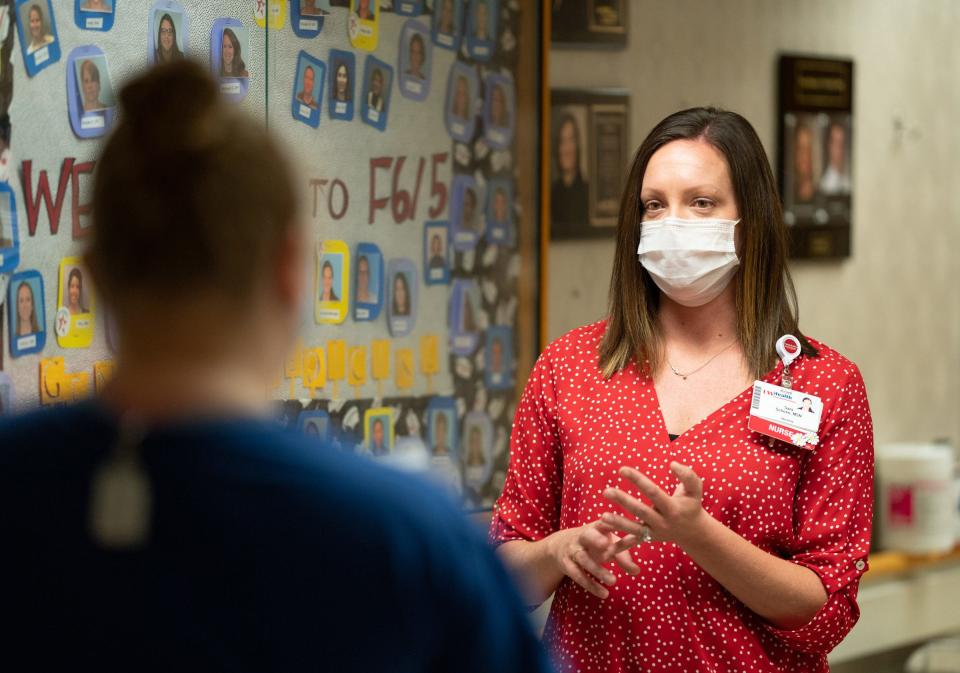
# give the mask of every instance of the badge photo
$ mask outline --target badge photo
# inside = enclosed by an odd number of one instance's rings
[[[499,9],[497,0],[473,0],[469,6],[467,21],[466,40],[467,51],[471,58],[477,61],[486,62],[490,60],[494,54],[496,48],[497,30],[497,18]]]
[[[297,421],[298,428],[300,432],[308,437],[314,438],[318,441],[324,442],[329,439],[330,422],[329,415],[326,411],[318,410],[304,411],[299,414]]]
[[[291,106],[292,116],[297,120],[313,128],[318,128],[320,123],[320,114],[326,69],[325,63],[301,50],[298,57],[297,68],[294,83]]]
[[[487,186],[486,203],[486,235],[487,239],[500,245],[511,246],[515,244],[515,230],[513,214],[513,182],[505,179],[496,179],[490,181]]]
[[[410,19],[404,24],[398,44],[399,53],[398,58],[399,87],[402,96],[413,100],[422,101],[428,96],[430,89],[432,69],[432,49],[429,37],[429,30],[426,25],[416,20]]]
[[[355,256],[354,309],[354,320],[359,321],[372,321],[379,317],[384,300],[384,265],[382,252],[377,245],[370,243],[359,243],[356,249]]]
[[[0,273],[10,273],[18,267],[20,261],[19,240],[19,226],[15,195],[8,182],[0,182]]]
[[[445,120],[448,132],[453,139],[463,143],[468,143],[472,141],[475,131],[476,120],[475,105],[478,95],[478,89],[479,85],[476,73],[473,68],[465,64],[457,62],[451,67],[448,80],[445,110]]]
[[[513,334],[511,328],[503,326],[487,328],[485,338],[485,368],[484,375],[486,387],[491,390],[504,390],[511,389],[514,385],[513,369],[514,363],[512,343],[513,343]]]
[[[404,16],[418,16],[423,13],[424,7],[424,0],[396,0],[394,3],[394,11],[397,15]]]
[[[84,30],[103,31],[109,31],[112,27],[114,22],[115,0],[75,0],[75,6],[74,17],[77,27]]]
[[[215,21],[211,33],[211,71],[220,83],[220,91],[229,101],[238,102],[244,99],[249,87],[249,74],[246,61],[249,57],[249,36],[247,28],[236,18],[222,18]]]
[[[417,286],[417,271],[413,261],[406,259],[396,259],[389,262],[387,273],[389,295],[387,307],[388,328],[391,336],[396,337],[405,336],[411,332],[416,321],[418,287]]]
[[[493,427],[489,416],[482,412],[471,412],[466,415],[463,424],[460,453],[464,476],[464,484],[476,492],[483,488],[489,480],[492,472],[492,451]]]
[[[427,222],[424,227],[424,276],[426,285],[439,285],[448,284],[450,279],[449,223],[444,221]]]
[[[59,60],[61,53],[55,18],[50,0],[16,0],[15,10],[18,33],[27,74],[32,77]]]
[[[463,0],[435,0],[432,28],[433,41],[437,46],[454,51],[460,50],[461,32],[460,28],[462,24],[464,7]]]
[[[367,409],[364,413],[364,434],[363,445],[364,451],[374,456],[383,456],[392,454],[394,443],[394,434],[393,411],[390,407],[378,407]]]
[[[57,303],[58,308],[55,318],[55,329],[58,344],[64,348],[85,348],[91,345],[94,331],[95,303],[88,275],[79,257],[68,257],[61,260],[59,268],[59,285]]]
[[[88,139],[104,135],[112,125],[115,116],[116,99],[108,68],[106,57],[98,46],[91,45],[74,48],[68,56],[66,69],[68,114],[73,132],[80,138]]]
[[[443,486],[449,488],[451,492],[458,495],[462,490],[462,478],[460,468],[460,459],[457,447],[458,441],[457,411],[454,399],[449,397],[435,397],[430,400],[427,410],[427,446],[430,462],[430,474]]]
[[[301,38],[313,38],[320,34],[324,26],[325,18],[329,13],[331,8],[329,0],[291,0],[291,25],[295,35]]]
[[[349,285],[350,263],[349,250],[345,242],[337,240],[319,242],[317,253],[315,319],[318,324],[338,324],[345,321],[349,300]]]
[[[377,48],[379,33],[380,11],[378,0],[350,0],[348,23],[348,31],[351,44],[354,48],[371,52]]]
[[[151,63],[158,64],[173,62],[184,59],[188,40],[188,18],[181,5],[173,0],[160,0],[153,5],[148,15],[148,50]]]
[[[366,59],[361,112],[362,121],[382,132],[386,130],[389,110],[393,72],[392,67],[369,54]]]
[[[328,60],[331,69],[329,100],[329,114],[332,119],[343,120],[352,120],[354,113],[355,56],[352,52],[330,49]]]
[[[427,405],[427,441],[430,452],[433,457],[450,455],[455,459],[457,458],[458,430],[456,401],[451,397],[433,397]]]
[[[488,145],[495,149],[500,150],[508,149],[512,141],[515,116],[515,105],[514,86],[512,78],[491,72],[486,78],[485,83],[486,98],[483,112],[484,126],[484,136]]]
[[[483,231],[480,208],[481,200],[480,190],[473,177],[466,175],[456,175],[453,180],[450,215],[453,244],[453,248],[461,253],[474,249]]]
[[[10,342],[10,353],[13,358],[43,351],[46,341],[46,328],[45,297],[43,280],[38,271],[32,270],[14,274],[9,281],[7,299],[9,320],[8,331]]]
[[[454,279],[451,295],[450,318],[449,332],[450,336],[450,350],[454,355],[471,356],[475,351],[479,342],[479,334],[480,328],[478,322],[480,305],[480,292],[475,280],[471,279]]]

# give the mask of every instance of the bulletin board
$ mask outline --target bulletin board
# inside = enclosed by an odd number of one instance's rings
[[[1,304],[0,413],[74,401],[93,394],[108,380],[114,366],[109,308],[101,305],[80,258],[89,224],[89,202],[96,157],[115,119],[116,95],[123,81],[155,62],[185,56],[210,65],[225,98],[259,118],[292,155],[311,241],[310,291],[296,345],[278,371],[270,393],[285,425],[318,439],[318,450],[342,450],[430,474],[472,508],[489,507],[505,479],[512,416],[539,344],[539,227],[540,7],[514,0],[143,0],[0,0],[0,300]]]

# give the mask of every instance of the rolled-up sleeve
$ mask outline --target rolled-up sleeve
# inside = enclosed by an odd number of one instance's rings
[[[786,645],[799,651],[826,654],[842,641],[858,620],[857,592],[861,576],[866,572],[871,533],[874,467],[872,422],[864,384],[859,371],[854,366],[823,424],[819,443],[807,458],[795,497],[794,514],[794,536],[787,550],[787,560],[810,569],[818,575],[827,593],[827,601],[810,622],[798,628],[787,630],[768,625],[769,631]]]
[[[562,489],[562,455],[556,421],[557,403],[553,370],[548,349],[538,360],[529,378],[516,412],[511,438],[509,466],[503,492],[495,505],[489,535],[491,542],[497,544],[515,540],[537,541],[558,530]]]

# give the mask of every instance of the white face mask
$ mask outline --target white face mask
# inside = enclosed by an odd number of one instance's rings
[[[735,227],[739,220],[665,218],[642,223],[641,238],[637,251],[640,262],[663,293],[679,304],[690,307],[702,306],[716,298],[726,287],[736,271],[739,261],[735,249]]]

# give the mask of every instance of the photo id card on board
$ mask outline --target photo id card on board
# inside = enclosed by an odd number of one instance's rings
[[[296,36],[302,38],[313,38],[320,34],[323,28],[325,19],[330,10],[329,0],[293,0],[290,4],[292,29]]]
[[[112,28],[114,21],[115,0],[75,0],[74,17],[77,27],[84,30],[103,31],[108,31]]]
[[[55,318],[55,329],[58,344],[63,348],[85,348],[90,346],[93,340],[95,309],[95,303],[86,272],[79,257],[62,258],[59,268],[59,285],[57,303],[58,308]]]
[[[13,358],[43,351],[46,341],[46,315],[44,301],[45,297],[43,279],[36,269],[13,274],[8,286],[9,332],[10,352]]]
[[[15,7],[17,27],[25,66],[28,76],[33,77],[46,68],[60,60],[61,52],[56,23],[50,0],[17,0]]]
[[[148,14],[148,55],[151,63],[160,64],[175,62],[185,58],[189,39],[189,19],[182,6],[174,0],[157,0]]]
[[[329,115],[332,119],[341,120],[351,120],[354,114],[355,66],[355,57],[352,52],[330,49],[328,60],[330,67]]]
[[[76,136],[85,139],[103,136],[112,125],[115,117],[116,100],[106,57],[100,48],[94,45],[86,45],[74,48],[68,56],[66,69],[68,113],[71,126]]]
[[[819,441],[818,432],[824,405],[819,397],[799,390],[794,390],[757,380],[754,384],[748,426],[750,430],[803,448],[812,450]]]
[[[212,75],[219,80],[221,94],[232,102],[240,102],[246,97],[249,86],[249,73],[247,66],[250,52],[248,31],[241,21],[235,18],[220,18],[215,21],[211,33],[210,58]]]
[[[294,78],[294,84],[291,105],[291,115],[297,120],[313,128],[319,128],[326,67],[321,60],[301,50],[298,57],[297,67]]]
[[[20,262],[20,252],[18,216],[14,192],[7,182],[0,182],[0,273],[10,273],[18,267]]]

